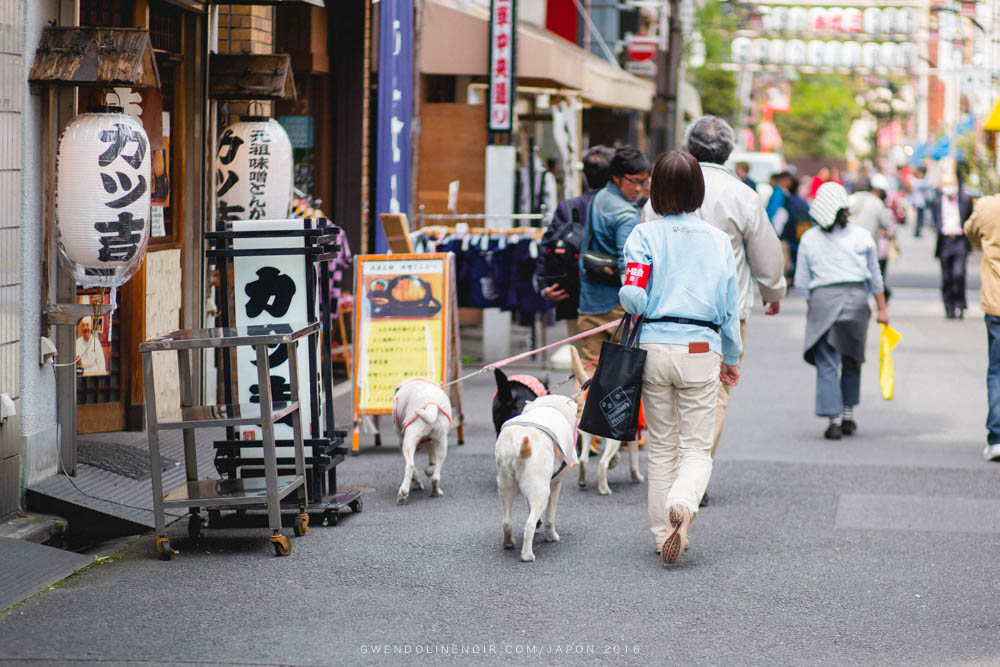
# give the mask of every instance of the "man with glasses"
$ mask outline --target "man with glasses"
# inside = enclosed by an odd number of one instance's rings
[[[585,221],[585,241],[582,249],[614,256],[617,260],[619,276],[625,273],[623,250],[626,239],[639,221],[639,211],[635,203],[643,193],[650,176],[650,164],[646,157],[633,146],[622,146],[615,151],[609,170],[609,182],[592,199]],[[596,282],[588,275],[581,258],[579,317],[577,321],[579,330],[584,331],[621,318],[625,314],[618,297],[619,285]],[[581,342],[583,363],[588,364],[599,356],[602,342],[610,339],[612,332],[607,331],[584,338]],[[588,367],[588,373],[593,374],[594,367]]]

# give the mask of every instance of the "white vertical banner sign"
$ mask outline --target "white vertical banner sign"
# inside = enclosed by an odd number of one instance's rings
[[[236,326],[286,326],[310,321],[308,309],[306,259],[304,255],[273,255],[269,256],[238,256],[233,258],[235,317]],[[255,348],[244,346],[237,348],[238,403],[260,403]],[[284,346],[269,348],[271,398],[275,403],[291,401],[287,352]],[[299,341],[297,352],[298,359],[300,410],[304,437],[309,439],[311,422],[309,347],[307,339]],[[300,236],[281,237],[269,236],[262,238],[235,238],[232,245],[236,250],[304,247],[304,238]],[[235,232],[282,229],[305,229],[305,219],[286,220],[232,221],[232,228]],[[275,439],[290,440],[294,437],[290,418],[275,425]],[[254,426],[236,427],[242,440],[258,440],[262,438],[261,428]],[[243,448],[242,455],[256,458],[264,456],[261,447]],[[277,447],[278,457],[293,457],[294,447]]]
[[[488,132],[513,132],[514,101],[516,96],[515,83],[516,29],[515,0],[491,0],[491,12],[489,54],[490,71],[489,75]]]

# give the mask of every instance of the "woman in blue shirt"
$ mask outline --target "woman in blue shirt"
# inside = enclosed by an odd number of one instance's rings
[[[853,409],[860,399],[860,366],[864,362],[865,342],[870,314],[868,294],[874,295],[878,309],[877,322],[888,324],[883,280],[879,269],[876,246],[873,237],[866,229],[849,223],[849,207],[846,189],[837,183],[828,181],[819,188],[809,211],[810,217],[819,225],[805,232],[800,242],[795,280],[796,287],[809,289],[804,358],[817,369],[815,415],[830,419],[824,437],[835,441],[857,430]]]
[[[701,168],[693,156],[680,150],[661,155],[652,170],[651,203],[658,218],[634,228],[625,244],[626,280],[618,295],[627,313],[644,316],[639,345],[648,352],[643,376],[643,399],[648,438],[648,518],[657,548],[665,564],[675,562],[686,549],[688,528],[711,476],[716,397],[720,380],[734,386],[739,378],[738,362],[741,350],[737,278],[732,247],[728,235],[689,213],[701,207],[705,190]]]

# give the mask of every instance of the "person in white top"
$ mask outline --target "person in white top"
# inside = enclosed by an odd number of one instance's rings
[[[888,324],[884,287],[877,261],[875,241],[867,230],[849,221],[849,207],[846,189],[837,183],[829,182],[821,185],[808,213],[817,225],[805,233],[800,242],[795,281],[796,289],[808,289],[804,360],[816,368],[815,415],[830,419],[824,435],[825,439],[838,440],[857,431],[853,410],[860,400],[860,375],[865,356],[865,343],[870,315],[868,296],[874,295],[877,306],[877,322]]]
[[[960,188],[956,176],[950,173],[945,173],[941,177],[938,195],[931,208],[937,235],[935,257],[940,260],[942,275],[942,294],[946,317],[950,319],[964,317],[964,311],[967,307],[965,292],[966,260],[972,245],[963,233],[963,225],[971,216],[974,202],[971,196]]]
[[[78,365],[83,371],[83,375],[104,375],[107,371],[103,349],[97,337],[93,335],[92,326],[92,318],[88,316],[81,319],[81,336],[76,339],[75,346],[75,353]]]
[[[739,290],[739,313],[741,337],[745,345],[746,327],[754,302],[754,284],[761,292],[767,315],[778,314],[787,287],[784,272],[785,262],[780,243],[757,193],[723,166],[734,147],[734,131],[724,119],[708,115],[695,120],[687,129],[685,138],[686,150],[699,161],[705,184],[704,203],[692,214],[728,234],[734,254]],[[724,383],[719,384],[712,452],[713,458],[720,441],[732,386]],[[658,218],[649,200],[642,211],[642,222]]]

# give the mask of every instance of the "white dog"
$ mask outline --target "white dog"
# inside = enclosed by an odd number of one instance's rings
[[[607,483],[607,475],[609,468],[614,468],[618,460],[617,454],[621,445],[620,441],[605,438],[604,449],[599,460],[598,477],[598,492],[602,495],[611,495],[612,492]],[[581,386],[589,379],[576,348],[571,346],[570,351],[574,376],[575,377],[578,408],[581,415],[586,395],[580,391]],[[586,466],[589,456],[593,439],[591,434],[580,431],[582,450],[579,471],[578,483],[580,487],[586,487],[587,483],[586,474]],[[638,448],[638,442],[632,441],[627,444],[629,452],[631,478],[634,483],[642,483],[646,480],[639,471]]]
[[[511,511],[519,489],[528,498],[529,514],[524,527],[523,543],[520,558],[522,562],[535,561],[532,545],[537,524],[544,508],[543,536],[546,541],[560,541],[555,528],[555,516],[563,472],[577,464],[575,445],[576,405],[572,398],[559,395],[548,395],[527,403],[522,414],[505,422],[497,439],[495,451],[498,487],[503,509],[503,546],[510,549],[515,546],[512,534]]]
[[[397,494],[397,504],[408,501],[411,484],[418,490],[423,490],[423,485],[415,468],[414,456],[418,447],[425,446],[428,454],[428,465],[424,473],[432,480],[431,496],[444,496],[440,483],[441,468],[447,453],[447,437],[451,422],[452,408],[448,397],[438,384],[426,378],[414,377],[403,381],[396,387],[393,400],[393,420],[405,461],[404,477]]]

